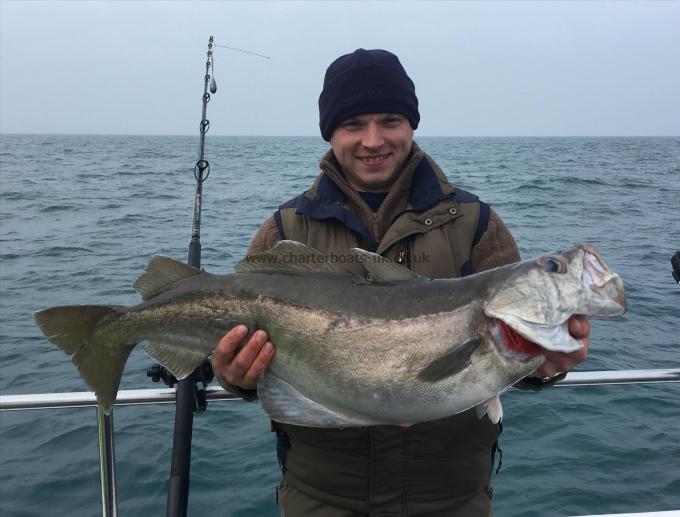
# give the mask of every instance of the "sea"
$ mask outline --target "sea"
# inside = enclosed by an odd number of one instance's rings
[[[45,339],[33,322],[32,312],[52,305],[99,303],[133,305],[140,299],[131,286],[153,255],[162,254],[186,261],[195,192],[194,167],[199,151],[199,136],[162,136],[14,135],[0,135],[0,393],[4,395],[83,391],[85,387],[68,357]],[[524,259],[585,242],[596,245],[612,268],[624,278],[629,310],[623,316],[593,322],[589,358],[578,371],[680,368],[680,288],[672,277],[670,258],[680,247],[680,138],[422,138],[415,139],[456,185],[477,194],[497,211],[515,236]],[[562,387],[536,392],[507,391],[504,395],[503,467],[492,478],[496,517],[539,517],[670,510],[680,510],[680,384]],[[244,254],[257,228],[279,205],[308,188],[318,173],[318,160],[329,146],[318,137],[232,137],[207,135],[204,149],[211,171],[203,186],[202,266],[210,272],[229,273]],[[0,412],[0,515],[18,517],[56,515],[101,516],[96,414],[94,407]],[[269,421],[257,402],[213,402],[194,419],[189,516],[278,516],[274,490],[280,478]],[[118,406],[114,411],[118,512],[125,517],[164,515],[170,466],[174,413],[173,405]],[[156,388],[146,373],[153,362],[139,346],[132,354],[124,372],[121,389]]]

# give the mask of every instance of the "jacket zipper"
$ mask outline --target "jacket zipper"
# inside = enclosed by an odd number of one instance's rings
[[[400,248],[397,254],[396,262],[405,267],[412,270],[412,254],[411,250],[412,246],[412,237],[408,237],[408,238],[401,242]]]
[[[379,240],[381,236],[379,234],[379,226],[378,221],[377,214],[373,212],[371,215],[372,215],[372,226],[373,236],[376,243],[377,243],[381,242]]]

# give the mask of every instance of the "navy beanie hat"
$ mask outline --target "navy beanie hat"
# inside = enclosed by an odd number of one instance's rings
[[[330,65],[326,72],[322,91],[319,98],[319,111],[321,136],[328,142],[334,130],[343,121],[354,116],[370,113],[397,113],[406,117],[413,129],[417,129],[420,118],[414,84],[395,55],[385,50],[372,50],[358,49],[351,53],[341,56]]]

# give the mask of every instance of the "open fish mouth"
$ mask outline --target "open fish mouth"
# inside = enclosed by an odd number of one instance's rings
[[[495,318],[490,318],[489,328],[495,344],[502,354],[510,359],[522,362],[526,362],[543,353],[543,349],[548,350],[569,353],[581,349],[583,345],[569,334],[567,322],[556,326],[534,324],[523,320],[520,327],[531,328],[532,332],[526,332],[514,327],[506,321]]]
[[[540,354],[540,348],[552,351],[566,353],[570,353],[581,349],[583,345],[571,336],[568,329],[568,320],[556,325],[543,324],[530,322],[514,315],[506,315],[500,323],[506,328],[512,339],[508,341],[511,350],[515,348],[531,350],[527,343],[539,349]]]
[[[593,246],[585,244],[557,254],[543,256],[536,260],[532,269],[522,271],[496,293],[485,308],[486,316],[500,320],[504,323],[496,333],[511,353],[535,352],[523,340],[550,351],[565,353],[571,353],[581,349],[583,345],[569,334],[569,319],[578,313],[587,317],[613,316],[622,314],[627,310],[623,284],[620,277],[611,270],[597,250]]]
[[[540,346],[526,338],[509,326],[502,320],[495,318],[489,318],[489,330],[494,344],[502,355],[511,360],[522,362],[527,362],[542,353]]]

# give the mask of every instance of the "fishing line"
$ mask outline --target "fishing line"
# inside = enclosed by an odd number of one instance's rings
[[[217,86],[215,78],[214,63],[214,57],[212,52],[209,52],[209,67],[212,71],[212,76],[210,80],[210,91],[213,95],[217,90]],[[210,48],[215,47],[219,47],[249,54],[267,59],[271,59],[271,57],[267,56],[254,52],[246,50],[218,44],[213,43],[211,38],[211,44]]]
[[[226,48],[228,49],[245,53],[257,56],[268,59],[272,59],[271,58],[270,56],[266,56],[261,54],[246,50],[236,48],[223,45],[215,44],[213,45],[216,47]]]

